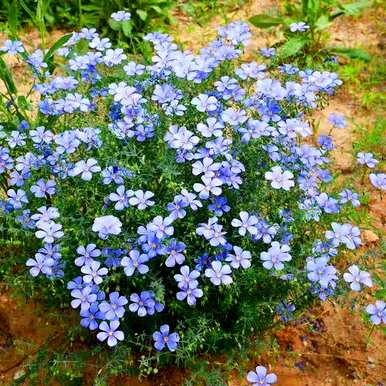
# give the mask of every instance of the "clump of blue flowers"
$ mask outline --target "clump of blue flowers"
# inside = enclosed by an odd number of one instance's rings
[[[72,34],[56,53],[61,69],[53,72],[51,58],[40,51],[28,53],[19,41],[5,41],[2,54],[15,55],[31,69],[33,78],[32,93],[35,97],[27,110],[19,109],[11,89],[6,104],[9,114],[0,132],[0,170],[3,194],[0,207],[3,215],[13,219],[29,234],[30,245],[37,248],[25,261],[31,275],[42,285],[50,279],[62,294],[66,290],[68,304],[79,312],[81,325],[110,347],[127,342],[134,345],[138,334],[157,350],[178,351],[181,345],[197,351],[208,348],[204,339],[194,347],[185,338],[201,324],[217,326],[205,332],[218,338],[214,346],[268,327],[278,311],[285,322],[292,318],[292,313],[305,307],[314,297],[324,300],[346,285],[334,264],[343,248],[356,249],[361,245],[359,228],[344,221],[345,207],[359,205],[358,195],[350,190],[327,194],[326,187],[331,180],[328,155],[333,148],[332,138],[324,136],[316,140],[306,117],[328,99],[342,83],[335,73],[307,70],[285,71],[256,62],[242,63],[240,57],[251,35],[246,23],[234,22],[220,29],[218,37],[196,54],[180,49],[167,34],[151,33],[144,38],[155,46],[150,64],[135,60],[90,28]],[[343,277],[355,292],[371,284],[370,275],[353,265]],[[247,378],[253,384],[273,384],[277,378],[260,367]],[[375,324],[384,320],[381,305],[368,307]],[[113,17],[115,21],[124,21],[131,16],[118,12]],[[382,175],[372,177],[374,185],[383,186]],[[334,117],[334,124],[341,128],[344,120]],[[365,163],[375,162],[365,155],[360,158]],[[307,28],[299,22],[295,30]],[[265,50],[265,57],[274,52]]]

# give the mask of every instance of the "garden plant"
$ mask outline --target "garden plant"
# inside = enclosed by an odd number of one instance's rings
[[[131,56],[92,29],[85,28],[59,39],[49,50],[28,52],[18,39],[7,40],[1,45],[0,74],[4,87],[1,92],[0,143],[1,214],[6,238],[21,238],[25,273],[33,287],[52,302],[77,310],[83,331],[116,355],[121,345],[161,366],[173,363],[181,364],[206,352],[219,353],[228,347],[240,345],[278,323],[285,323],[315,302],[350,290],[359,291],[373,285],[370,273],[355,264],[339,270],[336,265],[343,250],[354,250],[361,245],[361,229],[347,221],[347,210],[360,204],[358,195],[349,187],[339,192],[329,188],[334,177],[329,168],[329,154],[334,147],[331,135],[317,135],[308,119],[312,112],[325,106],[342,82],[334,72],[298,68],[288,64],[276,66],[269,61],[243,63],[240,58],[251,35],[247,23],[237,21],[220,28],[217,37],[196,54],[180,49],[166,33],[150,33],[144,38],[155,47],[150,63]],[[27,95],[19,94],[4,56],[13,56],[30,69],[33,83]],[[270,385],[278,379],[261,365],[246,375],[252,385]],[[373,324],[386,323],[385,303],[379,299],[366,307]],[[386,190],[386,175],[375,171],[369,174],[370,182],[381,191]],[[330,116],[331,130],[342,130],[347,122],[338,112]],[[116,28],[130,19],[130,12],[121,11],[113,14],[111,22]],[[377,160],[368,154],[361,154],[361,163],[376,170]]]
[[[260,14],[252,16],[249,20],[252,24],[259,28],[268,29],[274,27],[280,27],[282,31],[283,37],[275,46],[278,51],[278,56],[282,59],[295,58],[303,63],[309,65],[319,61],[330,61],[332,55],[340,55],[352,58],[358,58],[367,62],[370,58],[367,52],[355,46],[355,41],[353,47],[331,46],[328,42],[329,35],[328,29],[332,24],[337,22],[336,19],[343,16],[357,16],[364,9],[370,5],[370,1],[362,0],[345,4],[334,0],[311,0],[293,1],[289,0],[284,3],[284,9],[281,14],[274,16],[266,14]]]

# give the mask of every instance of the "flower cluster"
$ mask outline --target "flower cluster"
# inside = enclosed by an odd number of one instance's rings
[[[44,276],[53,281],[67,282],[71,306],[79,311],[82,326],[96,332],[96,338],[112,346],[139,332],[153,337],[155,349],[175,351],[183,339],[177,332],[171,333],[166,321],[190,328],[184,319],[216,318],[221,322],[226,312],[246,326],[250,310],[265,312],[264,317],[274,317],[274,312],[257,306],[257,301],[288,305],[284,298],[300,289],[299,296],[307,289],[323,299],[332,294],[338,284],[339,274],[332,261],[343,247],[354,249],[360,245],[360,230],[351,224],[334,222],[320,241],[321,229],[329,228],[331,219],[348,205],[359,206],[358,195],[349,189],[337,194],[323,192],[331,177],[328,168],[328,153],[333,147],[331,137],[320,137],[316,146],[305,140],[313,133],[304,117],[342,83],[335,73],[285,68],[282,72],[269,71],[265,64],[238,62],[251,34],[246,23],[234,22],[220,29],[217,38],[195,54],[180,49],[167,34],[151,33],[144,38],[154,45],[153,61],[148,65],[131,61],[121,48],[112,48],[111,42],[92,29],[83,29],[73,35],[57,52],[65,63],[61,74],[51,74],[39,51],[28,54],[19,41],[5,41],[2,50],[10,55],[21,55],[34,74],[33,93],[40,95],[35,119],[17,113],[0,132],[0,173],[4,180],[6,197],[0,207],[5,216],[14,217],[40,244],[35,255],[26,261],[32,276]],[[372,284],[368,274],[353,266],[344,277],[354,291]],[[259,368],[248,377],[253,384],[273,384],[277,378]],[[113,15],[114,21],[126,21],[131,15],[120,12]],[[334,125],[342,126],[342,121],[335,118]],[[364,155],[366,164],[375,161]],[[382,186],[382,177],[377,176],[377,183]],[[292,304],[286,315],[296,310]],[[295,26],[300,32],[306,26]]]

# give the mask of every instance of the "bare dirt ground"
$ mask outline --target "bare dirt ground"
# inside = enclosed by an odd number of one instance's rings
[[[383,386],[386,382],[386,338],[380,331],[373,332],[369,339],[369,327],[359,318],[358,309],[351,311],[350,306],[353,299],[347,299],[345,303],[327,302],[311,311],[300,320],[291,323],[273,336],[278,344],[276,348],[250,360],[250,369],[259,364],[264,364],[277,374],[279,386]],[[9,385],[23,372],[23,367],[48,340],[50,347],[63,343],[60,339],[69,321],[77,322],[71,314],[59,320],[45,315],[40,306],[32,302],[24,303],[14,300],[11,293],[0,286],[0,385]],[[326,109],[316,116],[320,121],[320,133],[328,133],[327,117],[330,112],[341,112],[348,118],[348,127],[343,130],[336,130],[332,133],[337,148],[333,155],[335,168],[348,177],[355,167],[353,157],[352,146],[356,135],[355,124],[359,123],[367,127],[374,122],[374,115],[371,111],[365,114],[360,108],[359,97],[347,84],[337,94]],[[344,18],[331,27],[331,41],[344,45],[363,45],[370,51],[379,51],[383,44],[377,24],[385,17],[376,10],[370,10],[358,19]],[[178,41],[193,52],[215,36],[215,29],[225,21],[218,15],[204,27],[195,24],[182,15],[175,14],[177,22],[172,28],[172,33]],[[369,208],[372,216],[372,227],[363,232],[366,245],[357,253],[362,256],[366,249],[377,245],[386,231],[386,198],[381,199],[379,194],[366,183],[370,196]],[[110,385],[145,386],[181,386],[186,372],[176,369],[168,369],[155,378],[141,381],[129,377],[111,379]],[[238,10],[227,14],[227,20],[245,19],[259,13],[274,13],[280,3],[273,0],[253,0]],[[257,50],[272,44],[278,39],[278,35],[254,29],[254,37],[246,52],[246,59],[255,59]],[[29,80],[23,72],[18,70],[18,63],[13,63],[13,69],[18,84],[27,85]],[[36,32],[31,32],[23,39],[33,45],[39,40]],[[228,386],[244,386],[246,382],[234,375]],[[48,36],[52,42],[61,35],[62,31],[55,31]]]

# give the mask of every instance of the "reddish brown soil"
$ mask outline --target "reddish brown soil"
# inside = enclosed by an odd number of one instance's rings
[[[12,298],[10,293],[6,292],[0,292],[0,384],[8,385],[17,372],[21,370],[23,363],[27,360],[32,359],[37,350],[47,343],[51,345],[57,344],[66,328],[67,317],[61,319],[57,318],[53,318],[43,312],[42,308],[35,304],[24,299],[18,298],[19,299]]]

